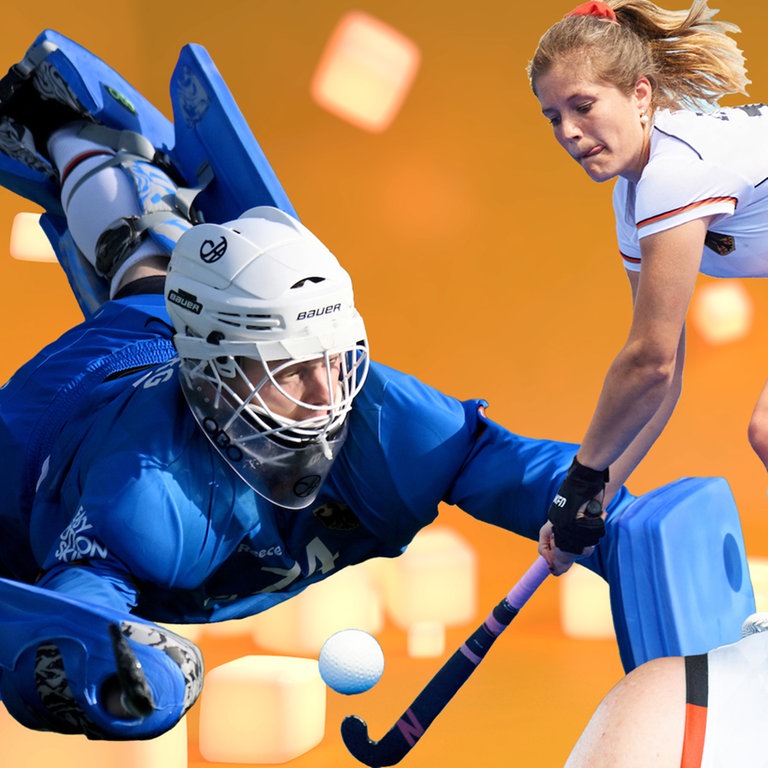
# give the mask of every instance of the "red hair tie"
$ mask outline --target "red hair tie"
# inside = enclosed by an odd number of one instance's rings
[[[578,6],[572,11],[566,15],[566,17],[575,16],[593,16],[603,21],[619,24],[614,10],[606,3],[599,0],[593,0],[590,2],[585,2]]]

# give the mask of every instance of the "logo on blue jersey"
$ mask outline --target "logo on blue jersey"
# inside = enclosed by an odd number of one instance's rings
[[[106,547],[99,543],[91,533],[93,526],[89,523],[84,508],[80,506],[72,520],[65,530],[61,533],[59,545],[54,555],[60,562],[71,562],[83,559],[98,558],[105,559],[109,555]]]
[[[329,501],[313,510],[312,514],[325,527],[330,530],[350,531],[360,527],[360,522],[358,518],[350,508],[345,504],[333,501]]]

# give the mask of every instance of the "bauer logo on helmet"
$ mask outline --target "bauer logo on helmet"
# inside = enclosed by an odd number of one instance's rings
[[[305,320],[324,315],[329,315],[334,313],[340,311],[342,307],[341,303],[336,303],[336,304],[312,309],[299,312],[296,318],[298,320]]]

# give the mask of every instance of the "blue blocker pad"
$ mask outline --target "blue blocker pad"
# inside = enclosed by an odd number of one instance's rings
[[[626,672],[655,657],[699,654],[740,639],[742,621],[756,609],[738,511],[727,481],[722,478],[683,478],[618,506],[609,517],[612,533],[607,551],[601,551],[605,574],[610,584],[611,604],[621,659]]]
[[[260,205],[274,206],[296,217],[296,213],[260,146],[255,139],[245,119],[206,50],[197,44],[188,44],[182,48],[170,85],[174,119],[175,141],[170,157],[187,179],[190,186],[206,185],[196,200],[196,207],[204,214],[206,221],[218,223],[236,218],[249,208]]]
[[[105,680],[116,673],[116,663],[108,625],[124,621],[155,626],[130,614],[124,614],[48,590],[0,578],[0,677],[5,705],[18,720],[29,727],[37,727],[34,718],[28,721],[27,709],[36,701],[33,666],[34,650],[42,643],[53,643],[59,648],[72,695],[95,725],[113,733],[115,739],[149,738],[162,732],[175,723],[184,713],[185,684],[178,665],[164,653],[150,646],[129,640],[130,647],[144,670],[155,700],[155,711],[143,720],[117,720],[98,706],[99,692]]]

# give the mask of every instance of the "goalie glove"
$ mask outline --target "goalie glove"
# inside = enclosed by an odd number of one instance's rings
[[[605,525],[601,516],[603,510],[601,502],[596,498],[604,493],[605,485],[609,478],[608,470],[595,470],[580,464],[575,456],[573,461],[549,509],[548,518],[553,525],[555,544],[560,550],[574,554],[581,554],[586,547],[594,546],[605,533]],[[584,516],[576,516],[585,504]]]

